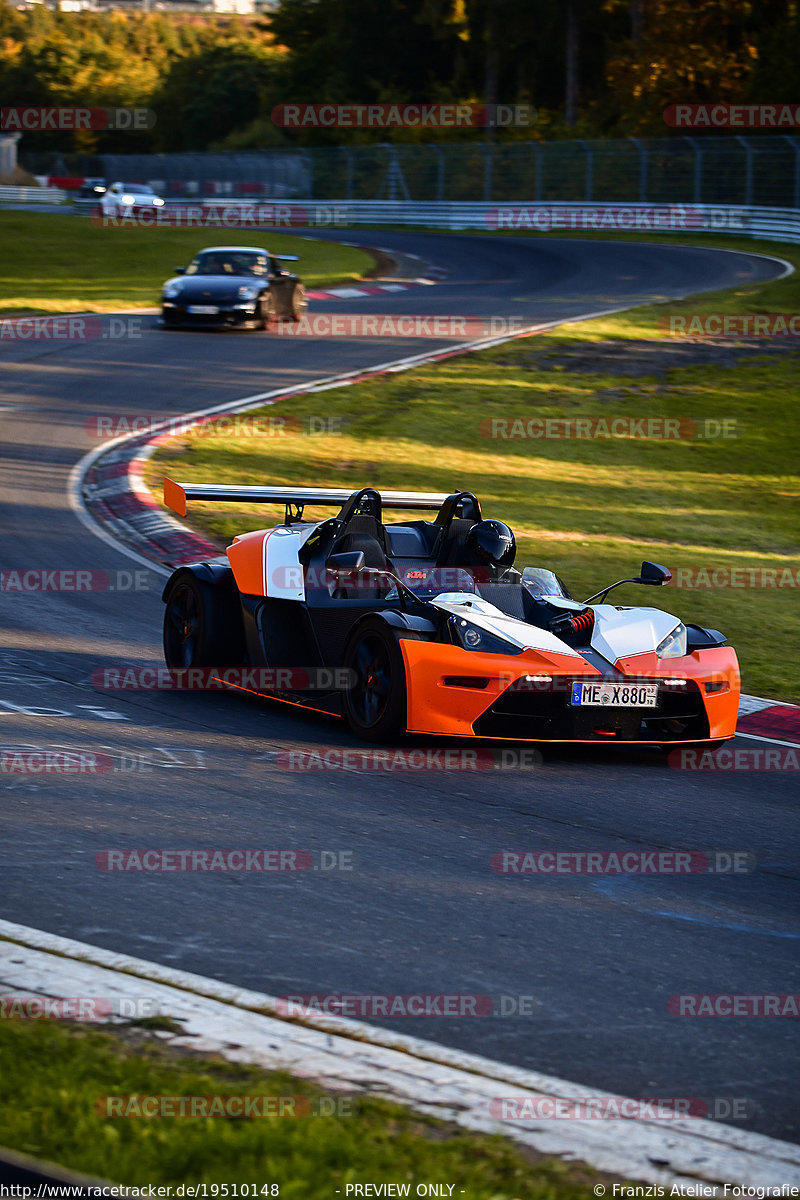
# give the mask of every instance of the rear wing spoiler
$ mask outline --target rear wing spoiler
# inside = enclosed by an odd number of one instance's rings
[[[164,501],[169,508],[180,516],[186,516],[188,501],[205,501],[279,504],[290,505],[319,505],[340,508],[363,489],[329,488],[310,488],[287,486],[208,484],[179,483],[164,477]],[[424,493],[393,491],[376,489],[384,506],[413,510],[438,510],[448,498],[448,493]]]
[[[271,257],[284,261],[290,261],[295,262],[300,261],[300,256],[292,254],[283,254],[271,253]]]

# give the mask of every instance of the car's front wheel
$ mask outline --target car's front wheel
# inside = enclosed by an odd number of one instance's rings
[[[405,733],[407,726],[407,696],[404,661],[394,631],[378,618],[370,618],[359,625],[351,635],[345,651],[344,664],[349,680],[343,699],[344,716],[351,730],[362,739],[373,742],[390,741]]]

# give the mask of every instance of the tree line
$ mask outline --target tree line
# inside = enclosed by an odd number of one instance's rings
[[[366,142],[475,139],[476,130],[283,128],[272,122],[273,109],[285,103],[523,103],[536,109],[535,125],[497,130],[497,139],[669,135],[662,113],[669,104],[752,102],[796,104],[800,67],[800,0],[281,0],[275,12],[250,18],[194,13],[141,12],[61,13],[38,5],[24,11],[0,0],[0,101],[4,107],[29,105],[149,108],[157,114],[152,128],[129,132],[91,130],[26,132],[22,149],[97,152],[191,151]]]

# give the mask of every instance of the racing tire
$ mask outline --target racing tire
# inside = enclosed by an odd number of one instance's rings
[[[344,666],[353,681],[343,692],[343,710],[346,722],[353,733],[361,739],[371,742],[392,742],[407,731],[407,693],[404,662],[395,631],[378,618],[367,618],[350,635],[344,654]]]
[[[256,305],[254,320],[255,328],[262,331],[266,329],[268,317],[267,310],[263,300],[259,299]]]
[[[270,289],[261,299],[261,305],[266,323],[277,321],[278,317],[277,305],[275,296]]]
[[[236,593],[228,589],[211,586],[191,574],[185,574],[178,579],[168,594],[164,619],[164,656],[167,667],[174,669],[198,667],[207,668],[237,667],[244,664],[244,635],[240,604]]]
[[[291,320],[298,323],[306,313],[308,305],[306,290],[303,284],[299,283],[295,286],[292,296],[291,303]]]

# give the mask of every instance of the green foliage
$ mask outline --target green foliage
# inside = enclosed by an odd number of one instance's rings
[[[308,287],[325,287],[337,282],[358,278],[375,265],[372,256],[356,248],[260,231],[229,230],[127,227],[103,228],[76,216],[0,211],[0,242],[14,248],[14,255],[5,255],[0,266],[0,311],[4,317],[16,312],[112,311],[138,306],[151,306],[158,302],[161,285],[177,264],[186,264],[198,250],[210,244],[266,243],[273,252],[299,254],[299,272]]]
[[[256,18],[134,12],[62,13],[37,5],[23,12],[0,0],[0,89],[7,104],[133,105],[157,110],[155,130],[134,134],[26,134],[25,150],[199,150],[215,145],[227,148],[393,141],[512,140],[635,134],[664,135],[663,109],[669,104],[750,100],[795,103],[794,84],[800,70],[800,5],[794,0],[541,0],[281,0],[274,14]],[[537,126],[483,131],[471,129],[275,129],[269,116],[279,103],[406,102],[527,103],[540,112]],[[573,114],[566,102],[568,28],[574,32]]]
[[[236,130],[246,127],[262,109],[278,54],[261,42],[238,38],[209,44],[172,62],[166,76],[151,102],[159,116],[155,137],[157,148],[166,150],[178,146],[183,150],[201,150]]]
[[[578,1164],[531,1157],[504,1138],[469,1133],[377,1098],[325,1093],[308,1080],[224,1060],[192,1049],[180,1052],[126,1029],[109,1032],[60,1026],[50,1021],[0,1021],[0,1143],[84,1173],[135,1187],[169,1184],[257,1184],[259,1196],[279,1184],[281,1200],[328,1200],[349,1183],[380,1180],[408,1181],[412,1195],[417,1181],[446,1180],[472,1200],[589,1200],[595,1180],[603,1178]],[[95,1106],[105,1097],[163,1096],[303,1096],[313,1115],[302,1118],[109,1118],[98,1114]]]
[[[0,0],[0,88],[6,105],[32,105],[155,108],[158,117],[154,131],[119,134],[83,131],[72,133],[27,133],[22,149],[97,152],[127,152],[202,148],[252,119],[259,110],[265,84],[276,55],[269,32],[259,24],[239,18],[204,17],[141,12],[61,13],[38,6],[20,13],[4,0]]]
[[[153,132],[123,133],[26,133],[24,149],[125,151],[227,149],[258,149],[271,145],[335,145],[343,143],[572,137],[667,133],[661,114],[668,104],[735,101],[796,102],[792,83],[800,74],[800,6],[793,0],[572,0],[558,5],[549,0],[282,0],[270,17],[248,18],[136,12],[60,13],[39,5],[23,12],[0,0],[0,91],[12,104],[79,104],[155,108],[158,118]],[[269,117],[278,103],[407,102],[528,103],[540,111],[538,125],[494,131],[381,128],[377,130],[278,130]],[[565,117],[567,24],[572,13],[576,36],[575,116]]]

